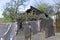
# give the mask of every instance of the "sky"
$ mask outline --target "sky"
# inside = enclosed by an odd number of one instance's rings
[[[4,5],[8,2],[10,1],[8,0],[0,0],[0,18],[4,17],[2,16]]]
[[[28,1],[24,3],[26,7],[25,11],[26,10],[27,10],[31,4],[33,6],[39,4],[40,2],[38,1],[41,1],[41,3],[44,3],[42,2],[47,3],[51,5],[56,4],[52,1],[54,0],[41,0],[43,1],[40,0],[26,0]],[[10,1],[11,0],[0,0],[0,18],[4,17],[2,15],[4,7],[6,4],[6,3]],[[23,8],[20,10],[24,10],[23,7],[20,6],[20,8]],[[35,5],[35,3],[36,3],[36,4]]]

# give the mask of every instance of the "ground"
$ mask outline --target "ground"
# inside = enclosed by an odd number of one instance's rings
[[[36,34],[31,36],[31,40],[60,40],[60,33],[55,33],[55,36],[50,36],[52,37],[45,38],[45,34],[42,32],[40,32]],[[16,36],[16,40],[25,40],[25,38],[23,37],[25,37],[23,32],[23,34],[21,33],[20,35],[20,33]],[[30,38],[29,37],[29,39],[30,39]]]

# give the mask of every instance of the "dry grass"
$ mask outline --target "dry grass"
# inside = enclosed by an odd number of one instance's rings
[[[60,20],[57,20],[56,23],[56,32],[60,32]]]

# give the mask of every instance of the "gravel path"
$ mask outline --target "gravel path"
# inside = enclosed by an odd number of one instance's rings
[[[60,33],[56,33],[55,36],[53,36],[46,38],[45,37],[44,33],[39,33],[35,35],[32,37],[32,40],[60,40]]]
[[[50,38],[45,38],[45,37],[44,33],[40,33],[42,32],[39,33],[35,35],[32,35],[32,39],[30,40],[60,40],[60,33],[54,33],[57,35],[53,36],[49,37]],[[24,37],[24,36],[17,35],[16,38],[16,40],[25,40]]]

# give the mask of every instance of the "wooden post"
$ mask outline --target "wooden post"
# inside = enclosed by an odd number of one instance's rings
[[[39,20],[37,21],[38,27],[38,33],[40,30],[40,21]]]
[[[31,25],[29,25],[30,33],[30,40],[31,40]]]
[[[17,35],[17,29],[18,31],[17,22],[15,22],[15,26],[14,31],[15,31],[15,35]]]

